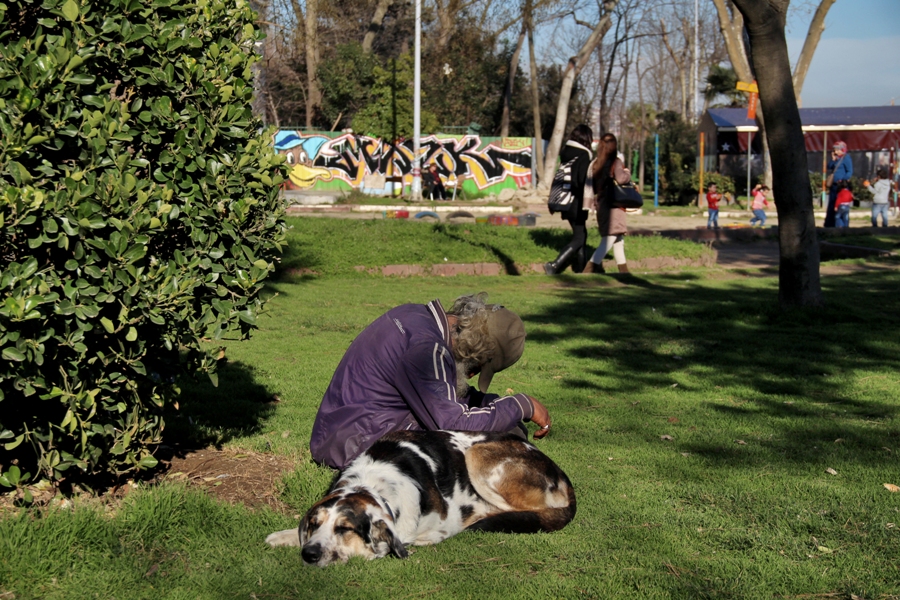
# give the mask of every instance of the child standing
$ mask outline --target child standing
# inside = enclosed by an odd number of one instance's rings
[[[753,198],[751,208],[754,216],[750,221],[751,226],[758,224],[762,227],[765,226],[766,218],[765,209],[768,205],[767,197],[768,187],[761,184],[757,184],[753,191]]]
[[[888,227],[888,219],[889,197],[891,189],[891,183],[887,176],[887,171],[883,168],[879,168],[876,174],[876,179],[874,186],[865,181],[865,184],[870,192],[874,195],[871,220],[873,228],[878,226],[878,215],[881,214],[883,227]]]
[[[708,192],[706,197],[708,208],[708,218],[707,229],[718,229],[718,215],[719,213],[718,204],[722,197],[722,195],[717,192],[717,186],[715,183],[711,183],[708,188]]]
[[[849,213],[852,206],[853,196],[847,180],[840,180],[837,185],[838,191],[835,203],[835,227],[840,228],[845,228],[849,227]]]

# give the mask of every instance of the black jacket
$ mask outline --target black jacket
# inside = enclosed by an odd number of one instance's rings
[[[579,217],[583,209],[584,189],[587,177],[588,169],[592,159],[590,149],[583,146],[576,142],[569,140],[563,149],[560,155],[560,163],[564,164],[577,157],[572,169],[572,189],[575,199],[568,211],[560,213],[563,219],[573,220]]]

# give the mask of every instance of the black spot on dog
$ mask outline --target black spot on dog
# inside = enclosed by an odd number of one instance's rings
[[[467,520],[474,512],[474,507],[470,505],[460,505],[460,511],[463,521]]]

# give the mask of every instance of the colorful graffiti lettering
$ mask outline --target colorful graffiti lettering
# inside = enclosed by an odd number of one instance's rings
[[[290,130],[281,130],[276,134],[274,142],[275,150],[286,155],[289,171],[290,187],[294,189],[323,189],[347,186],[362,189],[367,176],[376,175],[389,179],[399,178],[403,185],[412,185],[413,143],[411,139],[392,144],[376,138],[348,133],[331,137],[327,134],[307,134]],[[532,151],[531,140],[526,138],[484,138],[476,135],[438,137],[433,135],[420,139],[420,146],[423,166],[434,162],[442,179],[451,182],[466,182],[482,191],[492,191],[507,187],[524,187],[530,184],[532,173]]]

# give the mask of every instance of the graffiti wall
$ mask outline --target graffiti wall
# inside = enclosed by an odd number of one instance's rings
[[[392,144],[381,139],[350,133],[307,133],[291,130],[280,130],[275,137],[275,149],[286,156],[290,171],[286,189],[326,191],[357,189],[376,195],[398,193],[404,187],[408,190],[412,182],[413,143],[411,139]],[[449,188],[457,186],[469,195],[498,193],[503,188],[522,188],[531,186],[532,167],[532,140],[528,138],[490,138],[474,135],[454,136],[432,136],[420,138],[422,165],[436,164],[441,178]]]

